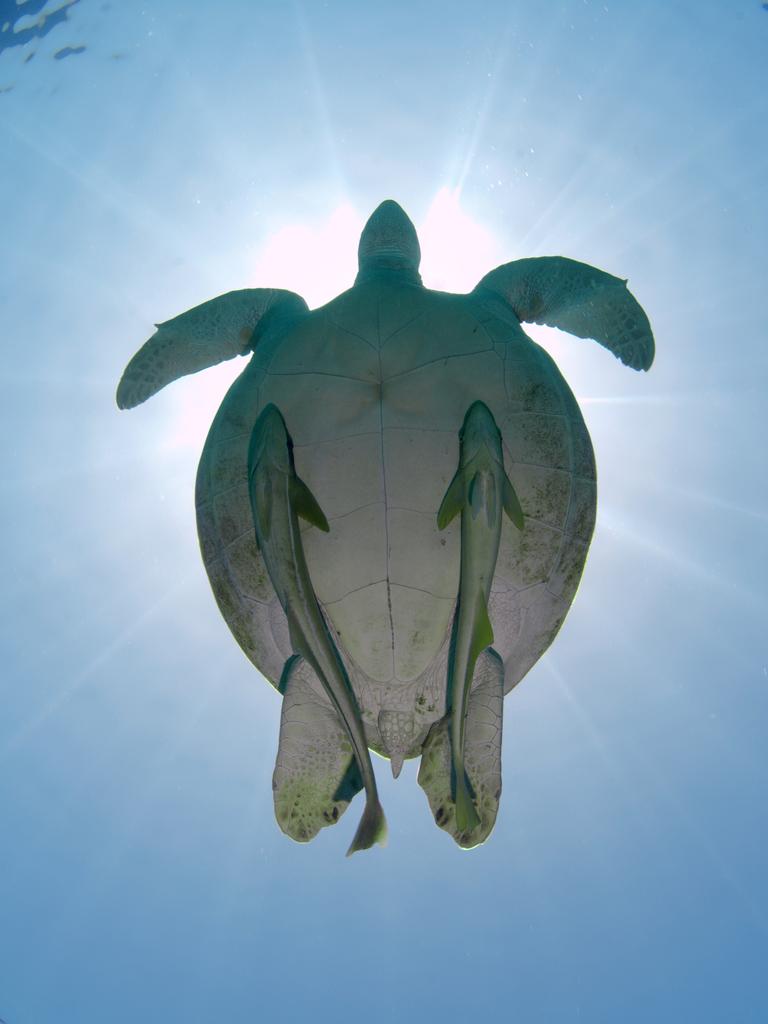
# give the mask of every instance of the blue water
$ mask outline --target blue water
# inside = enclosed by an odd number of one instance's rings
[[[121,1024],[125,1022],[410,1021],[764,1022],[768,1017],[765,975],[768,904],[765,865],[768,702],[765,243],[768,232],[768,13],[757,0],[406,2],[95,3],[49,4],[0,4],[0,177],[2,636],[0,715],[0,1016],[9,1024]],[[344,859],[358,811],[305,847],[286,840],[274,823],[270,782],[277,742],[280,700],[243,657],[215,607],[196,546],[192,484],[206,426],[235,366],[180,381],[134,412],[117,412],[113,389],[126,362],[157,322],[231,287],[283,285],[321,302],[352,281],[355,252],[326,254],[333,213],[359,224],[384,197],[396,198],[419,225],[445,193],[476,234],[457,236],[454,259],[472,262],[476,236],[503,259],[563,253],[627,278],[655,328],[658,356],[649,374],[633,374],[594,343],[540,331],[580,400],[596,449],[600,489],[596,535],[576,602],[553,648],[505,702],[504,791],[497,828],[486,846],[465,854],[434,826],[411,762],[396,784],[376,761],[390,826],[389,847]],[[451,266],[449,242],[421,267],[428,286]]]

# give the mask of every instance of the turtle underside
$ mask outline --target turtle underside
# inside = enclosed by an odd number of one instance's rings
[[[505,467],[526,517],[523,531],[505,519],[489,605],[495,649],[503,663],[505,693],[519,681],[553,641],[576,592],[594,525],[596,498],[593,450],[577,403],[551,358],[525,335],[510,308],[492,297],[450,295],[402,283],[379,280],[359,284],[257,347],[249,365],[230,388],[211,427],[200,462],[196,497],[201,552],[219,608],[243,651],[275,687],[292,652],[285,616],[256,545],[248,490],[247,457],[250,434],[261,410],[271,402],[281,411],[293,442],[296,471],[313,493],[331,525],[329,534],[304,526],[302,540],[314,589],[347,669],[360,708],[369,746],[394,760],[417,755],[431,727],[447,715],[446,678],[451,624],[459,585],[459,527],[456,521],[440,532],[436,519],[438,507],[457,466],[460,428],[468,407],[479,398],[490,409],[502,435]],[[321,687],[307,672],[303,685]]]
[[[623,279],[563,256],[530,257],[504,264],[487,273],[468,296],[425,290],[419,277],[420,247],[414,226],[398,203],[386,199],[371,215],[360,237],[356,284],[324,307],[310,312],[301,296],[279,288],[243,288],[206,301],[164,322],[129,361],[116,389],[119,408],[134,408],[176,378],[252,352],[250,363],[228,391],[211,428],[198,469],[196,503],[202,556],[221,612],[246,655],[283,695],[273,789],[276,818],[284,832],[303,843],[340,818],[357,792],[365,790],[364,808],[348,854],[384,842],[388,831],[368,748],[388,757],[396,777],[406,757],[422,756],[418,776],[436,824],[465,848],[483,843],[493,829],[500,801],[503,700],[553,641],[577,590],[594,525],[597,492],[591,444],[576,401],[551,358],[522,331],[521,323],[547,324],[582,338],[592,338],[634,370],[650,369],[656,347],[648,318]]]

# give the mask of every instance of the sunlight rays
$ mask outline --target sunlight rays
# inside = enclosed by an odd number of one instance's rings
[[[290,221],[266,237],[257,252],[247,276],[250,286],[283,288],[297,292],[315,309],[353,285],[357,270],[357,250],[359,238],[366,219],[348,200],[340,204],[323,219]],[[422,273],[426,287],[462,292],[471,290],[481,277],[506,258],[500,239],[485,225],[476,220],[462,207],[459,189],[444,186],[436,192],[425,213],[416,225],[422,249]],[[161,446],[166,451],[185,448],[201,451],[210,425],[227,388],[245,367],[245,360],[237,359],[209,369],[182,382],[167,392],[172,408]]]
[[[644,179],[624,174],[620,180],[634,183],[635,187],[606,199],[605,213],[589,219],[579,216],[580,198],[594,194],[595,180],[604,175],[604,154],[613,152],[612,139],[631,110],[616,107],[608,111],[601,96],[612,87],[625,68],[623,61],[630,50],[629,46],[622,46],[602,63],[581,89],[579,107],[580,113],[570,135],[563,135],[557,154],[550,150],[550,185],[560,179],[560,185],[546,197],[542,195],[539,215],[519,241],[519,246],[534,255],[559,250],[561,237],[567,232],[570,245],[587,246],[595,240],[616,234],[605,230],[619,219],[627,221],[625,214],[643,198],[663,192],[663,186],[695,168],[698,162],[705,160],[714,146],[726,144],[741,123],[753,123],[763,101],[760,97],[727,119],[713,120],[707,135],[671,151],[665,163],[655,162],[653,175]],[[594,135],[594,143],[576,159],[572,144],[582,135]],[[636,19],[627,11],[622,16],[627,19],[625,41],[632,40]],[[640,226],[646,234],[659,226],[644,222]],[[689,199],[685,205],[693,209],[702,201]],[[597,107],[600,113],[599,123],[592,117]],[[637,215],[633,212],[632,223],[637,226]],[[631,240],[638,241],[636,232]]]
[[[577,245],[586,244],[594,237],[604,235],[610,222],[626,212],[643,198],[663,192],[663,187],[676,179],[689,181],[696,168],[706,159],[714,147],[726,147],[741,124],[750,124],[761,109],[761,101],[757,101],[724,122],[713,121],[709,132],[695,145],[691,144],[671,155],[670,159],[659,167],[653,176],[644,180],[635,188],[613,202],[609,213],[589,224],[586,230],[574,238]],[[668,229],[696,212],[723,201],[716,193],[699,194],[693,189],[690,195],[683,191],[684,201],[677,203],[673,216],[664,219],[664,228]],[[731,187],[737,188],[745,182],[754,182],[756,192],[764,182],[765,167],[760,168],[745,164],[741,177],[730,181]],[[658,231],[658,223],[643,223],[633,213],[632,222],[639,229],[632,239],[633,243]]]
[[[143,770],[122,808],[119,831],[113,837],[110,845],[101,847],[102,857],[93,874],[93,887],[90,897],[93,902],[99,897],[102,887],[107,885],[139,838],[152,832],[150,824],[157,826],[158,813],[164,798],[163,788],[174,766],[184,751],[189,750],[199,753],[201,736],[204,732],[207,719],[206,713],[222,695],[212,679],[205,691],[196,693],[185,705],[183,717],[174,722],[173,729],[165,733],[163,741],[156,744],[151,755],[143,761]],[[244,824],[245,830],[250,831],[250,825]]]
[[[763,522],[768,524],[768,514],[765,510],[751,507],[727,500],[717,495],[701,491],[696,489],[665,481],[664,489],[667,494],[673,494],[698,505],[704,503],[715,509],[734,513]],[[646,483],[652,487],[656,481],[650,478]]]
[[[768,523],[768,512],[756,506],[735,502],[722,497],[718,494],[683,485],[665,476],[661,478],[651,474],[639,475],[635,468],[633,482],[640,492],[654,491],[667,497],[676,497],[696,508],[700,516],[702,506],[706,506],[714,515],[724,512],[731,513],[762,523]]]
[[[691,579],[726,593],[731,600],[737,600],[754,612],[758,608],[768,612],[768,602],[763,595],[748,588],[731,579],[726,579],[703,564],[681,553],[672,546],[655,539],[651,535],[635,529],[603,501],[598,507],[598,529],[605,529],[615,534],[618,539],[640,549],[661,563],[683,573]]]
[[[578,722],[583,734],[588,740],[589,744],[598,755],[606,768],[615,776],[619,774],[619,765],[604,737],[570,685],[564,674],[557,666],[550,651],[542,657],[540,662],[542,669],[547,672],[554,681]]]
[[[761,933],[768,934],[768,920],[754,899],[752,894],[728,861],[728,857],[722,850],[722,837],[717,835],[713,829],[703,827],[695,818],[689,801],[681,799],[679,783],[673,780],[669,770],[669,766],[659,762],[658,756],[651,756],[647,747],[641,745],[631,730],[623,733],[622,755],[625,761],[636,764],[640,777],[651,782],[654,801],[658,808],[657,813],[687,835],[693,848],[708,861],[711,868]],[[728,758],[733,758],[735,752],[732,745],[727,745],[717,736],[718,760],[722,770]],[[681,746],[686,743],[681,736]]]
[[[456,292],[470,291],[486,273],[505,260],[501,240],[485,225],[473,219],[462,207],[460,199],[461,191],[459,186],[452,188],[445,186],[438,190],[430,204],[424,217],[417,226],[422,252],[422,276],[426,287]]]
[[[456,176],[455,187],[459,196],[472,172],[479,147],[486,129],[492,106],[499,88],[503,73],[510,56],[511,30],[511,19],[507,24],[501,39],[492,70],[487,73],[487,81],[475,115],[473,128],[463,154],[459,159],[459,169]]]
[[[629,395],[600,396],[576,395],[579,406],[596,405],[621,405],[625,406],[642,405],[678,407],[683,403],[692,403],[709,406],[709,402],[714,397],[711,393],[703,392],[688,394],[681,392]]]
[[[248,276],[253,286],[287,288],[300,294],[312,309],[324,304],[341,292],[352,286],[357,270],[357,243],[366,219],[348,202],[344,202],[334,209],[327,218],[311,222],[290,222],[278,229],[264,240]]]
[[[303,5],[299,0],[293,0],[293,7],[308,81],[328,168],[340,195],[345,195],[348,191],[336,144],[336,135],[331,119],[325,90],[319,70],[316,51]]]
[[[199,266],[207,267],[209,263],[209,252],[199,237],[179,227],[178,221],[172,221],[165,217],[162,211],[139,199],[138,194],[127,189],[113,178],[104,176],[96,166],[79,170],[75,152],[70,152],[60,143],[39,141],[42,136],[34,138],[14,124],[4,120],[1,125],[32,154],[55,169],[62,172],[88,196],[97,200],[114,215],[134,227],[140,228],[146,245],[176,258],[181,252]],[[132,293],[127,289],[119,293],[129,308],[137,309],[139,304]],[[153,322],[150,312],[141,305],[141,313],[148,321]]]
[[[65,683],[39,710],[30,720],[10,735],[0,750],[0,761],[10,756],[27,742],[34,733],[50,718],[54,716],[97,676],[99,671],[107,665],[117,652],[124,648],[159,611],[163,608],[185,588],[191,578],[197,574],[196,567],[178,576],[175,583],[158,599],[152,603],[98,652],[76,677]]]

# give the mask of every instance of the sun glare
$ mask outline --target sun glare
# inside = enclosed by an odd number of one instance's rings
[[[350,203],[342,203],[325,219],[313,223],[301,222],[286,225],[268,237],[258,252],[249,276],[252,285],[290,289],[301,295],[312,309],[322,305],[352,285],[357,271],[357,246],[367,215],[359,214]],[[481,277],[510,256],[502,251],[501,242],[488,227],[473,219],[461,205],[459,188],[442,187],[435,195],[422,219],[416,223],[422,252],[421,271],[424,284],[432,289],[461,292],[470,291]],[[176,385],[172,392],[175,406],[164,447],[167,451],[188,448],[200,451],[213,418],[229,383],[243,370],[244,362],[238,359],[214,367]]]
[[[250,276],[254,286],[279,287],[294,291],[301,295],[312,309],[321,306],[352,285],[357,271],[357,245],[365,220],[349,203],[337,207],[326,220],[314,223],[296,223],[287,225],[268,237],[259,251]]]
[[[417,226],[422,253],[421,274],[426,286],[433,289],[458,292],[470,291],[485,274],[510,257],[502,251],[501,240],[486,226],[473,219],[461,206],[459,189],[444,187],[439,190],[430,205],[424,218]]]

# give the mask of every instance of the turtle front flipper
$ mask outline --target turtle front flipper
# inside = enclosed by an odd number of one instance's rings
[[[451,726],[451,715],[447,715],[432,727],[423,745],[418,781],[426,795],[435,820],[439,827],[451,834],[459,846],[470,849],[484,842],[493,830],[497,815],[501,790],[501,757],[504,671],[501,659],[493,649],[487,649],[479,656],[476,665],[473,687],[468,701],[464,745],[464,767],[474,794],[474,804],[480,823],[470,831],[458,829],[456,818],[456,807],[453,797]]]
[[[280,289],[258,288],[231,291],[194,307],[168,321],[156,325],[157,331],[129,361],[118,386],[116,400],[120,409],[132,408],[140,404],[177,378],[202,370],[239,355],[249,354],[270,325],[281,328],[308,313],[308,306],[298,294]]]
[[[282,831],[297,842],[309,842],[324,827],[335,824],[342,816],[352,799],[363,786],[351,743],[335,709],[314,677],[314,672],[304,659],[294,654],[286,664],[280,686],[283,696],[279,744],[273,779],[275,817]]]
[[[627,288],[627,281],[578,261],[558,256],[528,258],[504,264],[483,277],[474,290],[476,295],[488,290],[501,296],[510,306],[519,320],[558,328],[581,338],[593,338],[633,369],[648,370],[653,362],[655,345],[649,321],[643,309]]]

